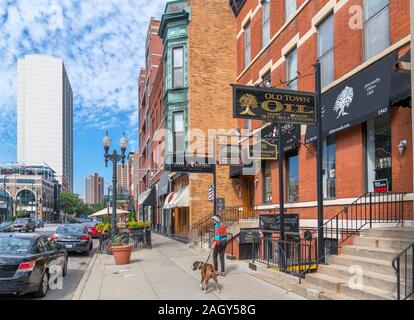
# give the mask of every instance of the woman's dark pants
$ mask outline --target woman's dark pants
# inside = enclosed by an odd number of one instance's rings
[[[213,253],[213,257],[214,267],[215,271],[218,271],[218,256],[220,257],[221,271],[221,272],[225,272],[225,252],[227,243],[226,242],[222,242],[221,244],[215,247]]]

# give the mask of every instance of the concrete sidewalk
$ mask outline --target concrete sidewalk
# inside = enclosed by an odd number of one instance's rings
[[[96,254],[74,295],[73,300],[142,299],[203,300],[235,299],[239,300],[304,299],[299,296],[252,275],[246,262],[226,261],[226,277],[219,277],[219,283],[222,291],[219,295],[215,289],[215,284],[210,281],[207,295],[200,291],[200,271],[191,271],[191,265],[195,260],[205,261],[208,253],[203,249],[191,249],[186,245],[164,237],[153,234],[153,249],[143,249],[132,253],[131,264],[123,266],[115,265],[113,256]]]

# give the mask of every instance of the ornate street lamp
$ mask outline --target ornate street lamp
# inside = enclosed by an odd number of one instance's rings
[[[126,153],[126,149],[128,145],[128,141],[124,133],[119,142],[121,150],[121,154],[120,156],[115,149],[112,154],[109,154],[109,149],[111,145],[112,140],[109,135],[107,131],[103,139],[103,144],[105,152],[104,156],[105,160],[105,165],[107,168],[108,160],[111,160],[113,164],[113,175],[112,180],[113,184],[112,197],[112,215],[111,219],[112,225],[111,236],[113,237],[116,233],[116,205],[117,191],[116,187],[117,183],[117,164],[120,160],[123,167],[125,163]]]

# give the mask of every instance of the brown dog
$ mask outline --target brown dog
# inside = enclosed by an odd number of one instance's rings
[[[212,279],[215,281],[216,285],[217,292],[220,293],[220,290],[216,274],[214,270],[214,268],[212,264],[205,264],[205,263],[198,261],[193,262],[192,271],[201,270],[201,277],[202,277],[200,285],[202,292],[207,293],[207,289],[209,280]]]

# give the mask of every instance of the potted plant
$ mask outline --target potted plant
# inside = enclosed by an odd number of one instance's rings
[[[130,244],[122,244],[123,237],[119,236],[115,236],[113,240],[111,242],[111,250],[113,255],[115,259],[115,264],[120,265],[129,264],[130,262],[130,258],[133,246]]]
[[[147,246],[151,247],[151,226],[150,222],[140,221],[142,222],[131,221],[127,223],[127,227],[130,231],[130,234],[133,235],[137,233],[144,233],[145,241],[147,245]]]

